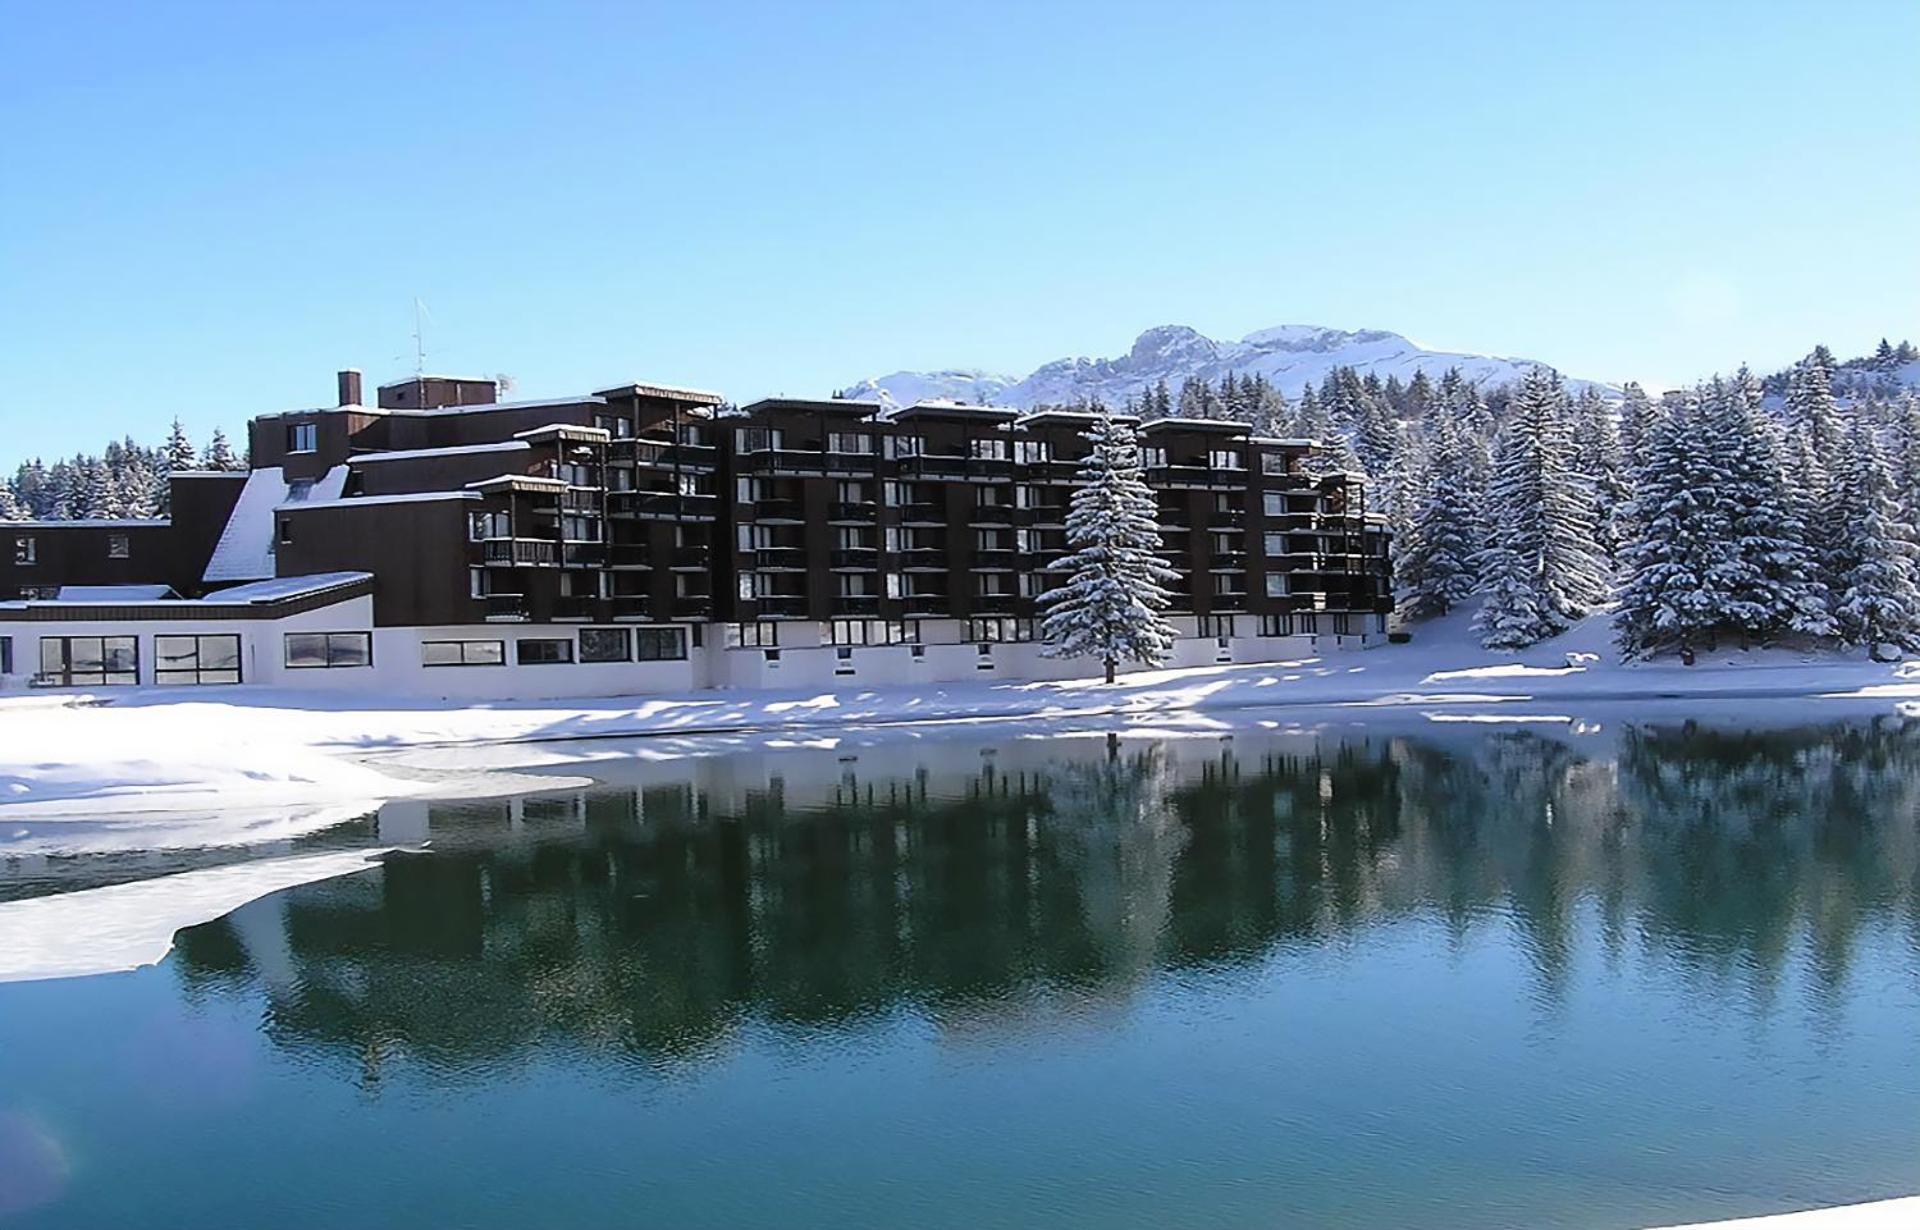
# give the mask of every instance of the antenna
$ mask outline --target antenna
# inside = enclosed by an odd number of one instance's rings
[[[415,296],[413,300],[414,323],[413,336],[415,355],[415,373],[417,377],[424,373],[425,363],[425,351],[422,319],[425,312],[425,306],[419,297]]]

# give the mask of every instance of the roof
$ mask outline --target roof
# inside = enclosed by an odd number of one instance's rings
[[[143,518],[139,519],[87,519],[0,521],[0,529],[32,529],[37,530],[73,528],[165,528],[171,524],[170,518]]]
[[[84,603],[109,603],[153,600],[174,597],[172,586],[164,584],[124,584],[120,585],[76,585],[59,587],[54,601]]]
[[[290,409],[263,413],[256,418],[280,418],[338,413],[351,413],[372,416],[401,417],[427,417],[531,409],[552,406],[605,404],[605,398],[591,393],[571,396],[504,402],[490,402],[434,408],[393,408],[355,404]]]
[[[848,414],[863,417],[873,416],[884,410],[886,404],[876,399],[814,399],[777,396],[761,399],[740,408],[741,414],[752,414],[771,409],[787,409],[818,413]]]
[[[250,472],[246,470],[172,470],[166,475],[170,478],[216,478],[244,480]]]
[[[1021,417],[1022,412],[1013,408],[977,405],[935,400],[924,400],[886,412],[886,418],[895,421],[918,417],[941,417],[967,419],[985,419],[1002,422],[1010,422]]]
[[[333,467],[315,482],[298,486],[287,481],[281,467],[258,468],[250,473],[207,564],[202,579],[208,583],[249,581],[275,576],[274,511],[292,500],[295,489],[303,490],[305,499],[322,502],[338,498],[344,488],[349,467],[341,465]]]
[[[380,384],[377,388],[381,390],[405,386],[425,381],[451,381],[463,383],[481,383],[498,386],[495,377],[463,376],[442,374],[420,373]]]
[[[1306,438],[1253,436],[1248,439],[1250,443],[1262,445],[1295,447],[1314,448],[1319,446],[1320,442]]]
[[[209,604],[230,605],[238,603],[255,604],[270,603],[311,596],[373,580],[373,573],[361,571],[341,571],[302,576],[270,578],[212,592],[198,601]]]
[[[455,499],[473,499],[478,497],[467,491],[447,490],[370,496],[340,497],[316,500],[294,501],[277,505],[275,511],[317,508],[332,508],[445,501]]]
[[[517,438],[510,441],[481,444],[449,446],[365,453],[350,457],[350,464],[359,465],[367,463],[510,451],[525,451],[531,446]]]
[[[561,423],[552,423],[515,433],[514,440],[526,441],[551,437],[564,440],[569,439],[585,441],[606,442],[611,439],[611,433],[604,428]]]
[[[1018,425],[1043,424],[1049,422],[1074,423],[1088,423],[1098,421],[1104,417],[1110,417],[1097,412],[1059,409],[1048,409],[1025,413],[1016,420]],[[1138,424],[1138,415],[1112,414],[1111,418],[1117,422]]]
[[[696,402],[709,405],[720,405],[725,399],[719,394],[711,391],[656,383],[633,383],[614,386],[597,392],[595,396],[603,398],[615,396],[637,396]]]
[[[521,474],[504,474],[467,484],[468,491],[483,491],[499,488],[540,492],[563,491],[569,486],[563,479]]]
[[[1147,432],[1170,430],[1190,430],[1219,434],[1248,435],[1252,429],[1248,422],[1199,418],[1163,417],[1143,422],[1140,426],[1140,431]]]

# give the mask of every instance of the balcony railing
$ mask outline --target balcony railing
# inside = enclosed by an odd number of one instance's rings
[[[768,618],[804,618],[807,614],[807,598],[800,595],[765,595],[755,600],[760,616]]]
[[[710,494],[687,494],[672,492],[625,491],[609,493],[610,515],[658,519],[694,521],[712,521],[717,513],[717,497]]]
[[[1011,526],[1025,523],[1019,516],[1027,510],[1016,509],[1009,505],[980,504],[975,507],[969,519],[971,524],[985,526]]]
[[[1228,552],[1216,551],[1211,554],[1207,564],[1211,571],[1243,571],[1247,566],[1247,555],[1243,552],[1234,551]]]
[[[713,606],[712,595],[685,595],[674,597],[669,604],[670,617],[677,619],[704,618],[711,616]]]
[[[951,600],[949,595],[942,593],[911,593],[902,599],[904,611],[908,616],[937,616],[947,614],[951,609]]]
[[[487,622],[527,622],[531,616],[526,597],[522,595],[493,594],[482,597],[483,617]]]
[[[612,617],[617,620],[641,620],[653,618],[653,609],[650,597],[646,595],[616,595],[609,600]]]
[[[1249,482],[1246,469],[1212,467],[1203,465],[1161,465],[1147,467],[1144,475],[1151,485],[1178,487],[1243,487]]]
[[[1011,614],[1015,609],[1017,597],[1011,594],[983,594],[973,596],[970,600],[971,610],[977,614]]]
[[[1014,550],[988,549],[990,550],[976,550],[973,554],[971,568],[977,571],[1010,571],[1015,568],[1018,556]]]
[[[805,521],[804,510],[799,501],[787,499],[765,499],[753,502],[749,506],[751,520],[765,522],[801,522]]]
[[[908,503],[900,508],[900,521],[905,524],[945,525],[948,521],[947,509],[944,504],[930,503]]]
[[[829,519],[836,522],[853,521],[871,521],[876,517],[878,505],[872,502],[836,502],[829,507]]]
[[[837,617],[863,617],[878,615],[880,608],[880,598],[876,595],[838,595],[832,601],[832,612]]]
[[[595,608],[597,600],[589,596],[561,595],[553,599],[552,618],[556,620],[589,620],[595,617],[596,612]]]
[[[870,570],[877,569],[879,565],[879,551],[874,548],[844,548],[833,551],[830,557],[830,568],[837,570]]]
[[[916,547],[897,552],[902,569],[908,571],[946,571],[950,566],[948,553],[944,548],[928,547]]]
[[[803,546],[776,546],[756,549],[752,552],[755,568],[764,571],[804,571],[807,565],[807,552]]]
[[[551,540],[518,538],[487,539],[483,545],[483,560],[490,565],[521,566],[558,566],[560,559],[560,544]]]
[[[645,440],[614,442],[612,456],[630,455],[635,464],[655,468],[691,470],[711,470],[717,465],[717,450],[714,446]]]

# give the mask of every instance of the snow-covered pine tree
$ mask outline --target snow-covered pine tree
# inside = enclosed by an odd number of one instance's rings
[[[1876,658],[1885,644],[1908,650],[1920,643],[1920,587],[1916,587],[1914,528],[1901,522],[1890,473],[1872,427],[1862,416],[1856,418],[1848,435],[1846,452],[1839,462],[1833,486],[1839,531],[1830,559],[1835,591],[1834,616],[1840,635],[1850,643],[1865,646]]]
[[[172,422],[168,438],[164,447],[164,456],[168,472],[194,470],[198,463],[198,455],[180,419],[176,417]]]
[[[1107,682],[1112,683],[1120,661],[1156,664],[1171,650],[1175,632],[1163,613],[1171,602],[1165,585],[1179,576],[1158,557],[1161,541],[1154,495],[1142,476],[1139,447],[1132,423],[1103,414],[1086,434],[1093,447],[1080,472],[1067,517],[1066,536],[1070,552],[1056,567],[1072,574],[1064,584],[1042,595],[1038,603],[1049,610],[1042,622],[1043,654],[1059,657],[1096,657],[1103,662]]]
[[[1674,649],[1690,663],[1695,651],[1709,641],[1722,615],[1712,590],[1712,576],[1726,550],[1727,535],[1716,493],[1722,481],[1708,447],[1705,416],[1698,393],[1665,403],[1645,427],[1632,521],[1634,535],[1622,553],[1625,577],[1619,593],[1616,627],[1623,653],[1632,658]]]
[[[22,521],[30,519],[30,513],[25,502],[18,495],[12,480],[0,480],[0,522],[9,521]]]
[[[1439,617],[1470,598],[1476,587],[1474,560],[1477,550],[1479,512],[1474,502],[1468,459],[1459,428],[1448,414],[1434,414],[1423,444],[1422,467],[1412,482],[1415,490],[1408,529],[1396,562],[1396,584],[1405,601],[1406,614],[1414,618]]]
[[[1795,508],[1785,468],[1774,437],[1764,419],[1759,382],[1743,367],[1730,382],[1713,381],[1703,429],[1718,475],[1716,525],[1727,533],[1726,550],[1712,584],[1721,622],[1745,637],[1766,640],[1785,634],[1824,636],[1834,631],[1817,560]]]
[[[1587,386],[1575,401],[1573,409],[1574,461],[1576,470],[1587,477],[1591,487],[1597,539],[1604,553],[1611,559],[1622,540],[1623,507],[1631,493],[1625,474],[1618,428],[1613,409],[1592,386]]]
[[[1889,462],[1895,490],[1902,503],[1902,518],[1908,525],[1920,527],[1920,395],[1910,390],[1904,394],[1896,405],[1893,416]]]
[[[1499,649],[1522,649],[1562,629],[1547,610],[1531,563],[1514,549],[1497,543],[1483,551],[1474,562],[1481,575],[1482,606],[1474,618],[1473,627],[1485,647]]]
[[[204,455],[202,468],[213,471],[233,471],[245,468],[235,453],[223,429],[216,427]]]

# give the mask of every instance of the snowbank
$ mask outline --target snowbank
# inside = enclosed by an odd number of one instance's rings
[[[366,870],[391,848],[250,862],[117,885],[0,904],[0,982],[56,978],[133,969],[158,962],[170,951],[174,934],[182,928],[209,921],[265,895],[302,884]]]
[[[1690,668],[1671,661],[1624,665],[1613,659],[1608,620],[1597,616],[1556,640],[1515,655],[1484,650],[1471,642],[1463,616],[1418,628],[1415,643],[1277,662],[1138,672],[1107,686],[1097,678],[1048,682],[968,681],[918,687],[721,691],[566,702],[528,702],[452,707],[441,702],[238,687],[218,691],[144,690],[98,696],[95,703],[48,708],[36,698],[0,701],[0,851],[13,819],[283,806],[374,805],[386,799],[447,788],[371,759],[381,751],[567,739],[861,727],[913,723],[1075,719],[1279,706],[1410,706],[1424,710],[1600,700],[1848,697],[1890,705],[1920,701],[1920,670],[1841,654],[1723,650]]]
[[[1897,1226],[1903,1230],[1920,1224],[1920,1196],[1861,1204],[1713,1223],[1698,1223],[1681,1227],[1669,1227],[1664,1230],[1703,1230],[1710,1226],[1717,1230],[1892,1230]]]

